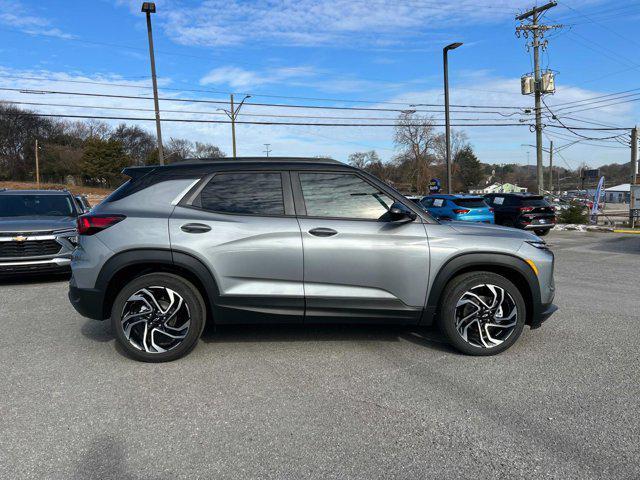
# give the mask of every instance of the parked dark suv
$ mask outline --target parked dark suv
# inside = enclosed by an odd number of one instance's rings
[[[420,207],[368,173],[330,159],[238,158],[125,169],[131,179],[86,215],[78,217],[79,245],[73,256],[69,298],[78,312],[93,319],[110,319],[116,339],[131,356],[142,361],[168,361],[186,354],[195,346],[206,323],[344,323],[381,322],[406,325],[431,325],[436,319],[450,343],[465,354],[492,355],[511,347],[527,324],[535,328],[554,311],[553,255],[539,237],[523,231],[469,222],[438,222]]]
[[[76,225],[78,213],[74,197],[70,192],[61,190],[0,190],[0,276],[27,273],[68,273],[71,260],[71,254],[77,241]]]
[[[494,209],[495,223],[501,225],[523,229],[532,230],[539,236],[544,236],[555,226],[556,222],[555,208],[540,195],[524,194],[509,194],[493,193],[485,195],[486,202]]]

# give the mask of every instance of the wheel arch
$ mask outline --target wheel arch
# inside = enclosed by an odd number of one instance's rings
[[[451,281],[460,274],[476,271],[486,271],[499,274],[513,282],[519,290],[524,298],[527,310],[526,323],[531,324],[541,310],[540,289],[537,277],[531,268],[524,260],[517,256],[504,253],[484,252],[473,252],[460,254],[448,260],[438,272],[428,294],[427,302],[421,324],[428,325],[434,323],[438,313],[443,292]]]
[[[209,321],[218,295],[218,289],[215,280],[204,264],[196,258],[186,253],[172,251],[167,249],[134,249],[118,253],[109,259],[100,271],[96,283],[96,289],[103,292],[102,311],[103,318],[108,318],[111,314],[111,307],[116,296],[124,284],[132,279],[144,274],[161,272],[172,273],[186,279],[198,289],[206,305]]]

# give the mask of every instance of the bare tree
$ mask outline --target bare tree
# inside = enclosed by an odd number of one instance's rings
[[[434,151],[437,137],[432,118],[409,112],[401,114],[398,118],[395,129],[394,142],[400,153],[396,157],[396,163],[400,164],[413,190],[419,193],[424,193],[428,185],[431,167],[439,161]]]
[[[461,151],[469,146],[467,134],[463,131],[457,130],[451,130],[451,158],[454,159],[459,155]],[[434,144],[434,150],[439,162],[446,163],[446,137],[444,132],[436,136]]]
[[[193,155],[194,147],[193,143],[188,140],[184,139],[175,138],[171,137],[168,143],[164,147],[165,155],[169,161],[173,162],[182,160],[190,157]]]
[[[193,150],[192,154],[194,158],[223,158],[227,155],[217,146],[212,144],[206,143],[195,142],[195,146]]]
[[[122,145],[125,153],[131,160],[134,165],[144,165],[156,148],[156,140],[154,136],[139,126],[129,126],[123,123],[112,132],[111,139],[119,141]]]

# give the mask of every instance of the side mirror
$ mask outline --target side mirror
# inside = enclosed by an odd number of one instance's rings
[[[410,210],[402,204],[396,202],[392,204],[388,212],[390,221],[395,222],[409,222],[414,220],[417,218],[417,214]]]

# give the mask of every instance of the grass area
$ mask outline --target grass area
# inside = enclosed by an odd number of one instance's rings
[[[40,189],[45,190],[59,190],[66,189],[75,195],[80,194],[86,195],[91,205],[97,204],[114,190],[104,188],[50,183],[40,183]],[[36,182],[26,182],[0,181],[0,188],[23,190],[38,189]]]

